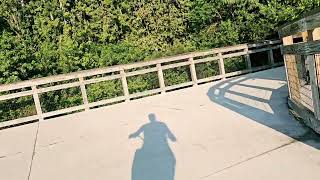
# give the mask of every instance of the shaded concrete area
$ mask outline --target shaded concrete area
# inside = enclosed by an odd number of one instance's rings
[[[0,141],[1,145],[0,156],[0,179],[13,180],[26,180],[30,171],[30,180],[54,180],[58,179],[79,180],[146,180],[153,176],[153,180],[171,180],[224,179],[228,180],[235,179],[297,179],[320,179],[320,137],[298,122],[289,114],[286,103],[287,91],[283,67],[222,81],[210,83],[157,96],[150,97],[126,103],[61,117],[41,122],[35,148],[35,154],[30,168],[34,140],[37,128],[35,124],[0,131]],[[7,156],[18,152],[22,153],[11,156]]]

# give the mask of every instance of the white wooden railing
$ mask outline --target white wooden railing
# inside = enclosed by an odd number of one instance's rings
[[[8,92],[4,95],[0,95],[0,101],[2,101],[27,96],[33,96],[35,107],[37,114],[32,116],[21,118],[0,123],[0,128],[36,120],[44,120],[44,118],[50,117],[80,110],[88,111],[91,108],[117,102],[126,101],[136,98],[158,93],[164,94],[168,91],[212,81],[252,72],[266,69],[281,65],[283,64],[283,62],[275,63],[274,60],[273,50],[280,48],[281,40],[276,40],[274,41],[266,41],[262,43],[254,44],[244,44],[228,47],[213,49],[202,52],[197,52],[176,56],[158,59],[156,60],[124,65],[120,65],[109,67],[89,70],[72,73],[53,76],[14,83],[15,84],[0,85],[0,92]],[[42,93],[71,88],[72,87],[80,87],[83,100],[83,105],[72,107],[49,112],[43,112],[40,101],[39,96]],[[96,102],[89,102],[87,97],[86,86],[87,85],[115,79],[121,79],[123,90],[123,96],[113,98]],[[129,92],[127,78],[130,77],[148,73],[157,71],[159,83],[159,88],[142,92],[131,94]],[[163,70],[175,68],[183,66],[189,66],[192,81],[176,85],[166,86],[164,77]],[[201,63],[211,62],[214,61],[218,61],[220,74],[215,76],[201,79],[198,79],[195,65]],[[224,65],[224,59],[241,56],[245,56],[247,68],[245,70],[228,73],[227,74]],[[269,61],[268,65],[253,68],[251,65],[250,54],[257,53],[259,52],[268,52]],[[46,87],[38,87],[41,85],[69,80],[73,80],[76,79],[78,81]],[[86,79],[86,77],[90,77],[107,73],[112,74],[108,76]],[[16,90],[21,90],[24,89],[31,89],[18,92]],[[162,65],[165,63],[167,64],[171,62],[173,63],[168,65]],[[15,91],[17,92],[11,93],[8,91]],[[140,69],[144,67],[146,69]],[[137,70],[134,68],[140,68]],[[132,70],[129,72],[125,71]]]

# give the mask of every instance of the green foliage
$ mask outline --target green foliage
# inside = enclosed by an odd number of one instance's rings
[[[296,18],[302,13],[320,6],[320,0],[224,0],[220,1],[202,0],[178,0],[181,5],[179,9],[171,0],[159,1],[133,0],[53,0],[49,1],[39,0],[0,0],[0,84],[9,83],[40,77],[89,69],[149,60],[154,58],[192,51],[237,44],[247,42],[256,42],[264,39],[277,38],[277,27],[287,21]],[[81,97],[75,89],[44,94],[42,104],[48,111],[81,103]],[[121,82],[111,81],[87,86],[90,102],[115,96],[121,94]],[[139,92],[143,90],[156,88],[157,78],[153,75],[132,77],[129,81],[130,92]],[[167,85],[175,84],[188,81],[190,77],[183,67],[170,70],[165,70],[165,76]],[[217,73],[216,64],[197,66],[197,71],[201,71],[199,76],[206,77]],[[243,68],[242,62],[230,61],[225,64],[231,70]],[[2,102],[1,117],[15,117],[9,113],[9,104],[4,108],[6,103]],[[58,107],[53,107],[54,104],[62,104]],[[77,93],[73,98],[71,93]]]
[[[119,96],[123,96],[123,92],[121,82],[120,80],[109,80],[111,81],[106,81],[98,83],[92,84],[86,86],[87,90],[88,100],[90,102],[102,101],[100,100],[110,99]]]

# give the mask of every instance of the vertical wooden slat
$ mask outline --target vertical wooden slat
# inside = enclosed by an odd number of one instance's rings
[[[221,76],[222,74],[223,79],[226,79],[225,74],[227,73],[225,71],[224,60],[222,56],[222,53],[218,53],[219,61],[219,71]]]
[[[247,68],[249,71],[250,73],[252,71],[252,67],[251,63],[250,54],[248,52],[248,46],[245,50],[246,55],[245,56],[246,60],[246,64]]]
[[[291,80],[289,75],[290,71],[292,71],[291,66],[293,63],[294,62],[290,62],[292,57],[294,56],[292,55],[288,55],[284,54],[283,57],[284,57],[284,61],[286,72],[287,80],[288,84],[289,96],[292,100],[293,97],[292,90],[291,91],[292,85],[293,84],[289,81]],[[287,36],[282,39],[284,47],[285,45],[289,45],[293,44],[293,37],[291,36]]]
[[[39,115],[39,119],[40,121],[44,120],[43,115],[40,101],[38,91],[36,86],[35,85],[30,88],[32,88],[33,96],[34,101],[37,113],[38,117]]]
[[[197,75],[195,65],[193,58],[189,58],[190,66],[191,77],[193,82],[193,85],[196,85],[194,86],[198,85]]]
[[[124,69],[121,69],[120,72],[122,84],[124,95],[126,98],[126,102],[130,101],[128,86],[126,76]]]
[[[314,55],[309,55],[311,56],[308,56],[309,65],[310,75],[310,82],[312,90],[312,97],[313,101],[314,109],[315,116],[319,119],[320,119],[320,106],[319,91],[317,79],[316,65]]]
[[[158,78],[161,91],[161,94],[164,94],[165,92],[165,84],[163,72],[162,68],[160,63],[156,65],[158,66],[157,67],[158,71],[157,70],[158,74]]]
[[[308,40],[308,36],[309,36],[307,31],[301,33],[303,40],[303,42],[307,42]]]
[[[88,111],[89,109],[88,97],[87,96],[86,88],[85,86],[83,77],[80,77],[79,79],[81,92],[84,106],[85,106],[85,111]]]
[[[320,58],[319,54],[317,55],[312,56],[310,61],[312,62],[310,66],[310,80],[312,88],[313,100],[314,107],[315,111],[315,115],[319,121],[320,119],[320,76]],[[316,29],[308,31],[309,38],[308,39],[309,41],[313,41],[320,40],[320,28],[316,28]]]

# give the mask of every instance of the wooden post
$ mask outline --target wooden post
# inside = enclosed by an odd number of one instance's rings
[[[273,67],[275,66],[274,60],[274,56],[273,51],[271,48],[268,53],[268,56],[269,62],[272,68]]]
[[[37,87],[36,89],[36,85],[35,85],[31,87],[32,89],[33,97],[36,109],[37,114],[39,117],[39,121],[43,121],[44,119],[42,113],[43,115],[41,105],[39,97]]]
[[[223,57],[221,51],[219,54],[218,52],[219,62],[219,71],[221,76],[222,74],[222,79],[226,79],[225,73],[226,75],[225,69]]]
[[[314,55],[312,56],[308,56],[310,65],[309,64],[310,70],[310,81],[312,89],[313,101],[314,108],[315,112],[315,115],[318,120],[320,120],[320,89],[319,91],[320,85],[320,75],[319,77],[320,71],[320,60],[319,55]],[[316,28],[316,29],[308,31],[308,41],[313,41],[320,40],[320,28]]]
[[[124,69],[121,69],[120,72],[121,78],[123,89],[124,95],[126,99],[126,102],[130,101],[128,86],[126,76]]]
[[[161,91],[161,94],[164,94],[165,92],[165,84],[162,68],[160,63],[156,65],[158,66],[157,67],[158,71],[157,70],[158,74],[158,78]]]
[[[246,64],[247,68],[249,71],[250,72],[252,72],[252,67],[251,62],[250,55],[248,51],[249,51],[247,46],[245,50],[246,55],[245,56],[246,60]]]
[[[290,68],[292,63],[293,62],[290,62],[291,57],[295,56],[293,55],[288,55],[284,54],[283,57],[284,57],[284,61],[286,72],[288,86],[289,94],[290,99],[292,99],[293,96],[292,96],[290,79],[289,74],[289,69],[287,68]],[[283,40],[283,45],[286,46],[284,45],[289,45],[293,44],[293,37],[291,36],[287,36],[289,37],[285,37],[281,40]]]
[[[307,42],[308,40],[309,35],[307,31],[301,33],[303,40],[303,42]]]
[[[81,92],[84,106],[85,106],[85,111],[88,111],[89,109],[89,105],[87,95],[86,88],[85,86],[83,77],[80,77],[79,79]]]
[[[312,96],[314,109],[314,113],[318,120],[319,118],[320,120],[320,106],[319,91],[317,79],[316,65],[314,55],[311,55],[307,57],[307,59],[309,62],[309,66],[310,82],[312,90]]]
[[[194,85],[195,86],[199,85],[198,84],[197,75],[195,67],[195,64],[193,58],[189,58],[190,66],[191,77]]]

